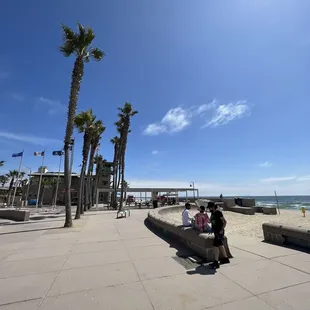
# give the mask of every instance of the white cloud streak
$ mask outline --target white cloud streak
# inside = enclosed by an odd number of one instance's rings
[[[36,107],[37,108],[42,108],[47,109],[49,115],[54,115],[58,113],[64,113],[66,110],[66,106],[61,103],[61,102],[56,100],[52,100],[48,98],[42,97],[41,97],[37,100]]]
[[[245,196],[249,195],[258,196],[274,196],[274,190],[276,190],[278,195],[305,195],[309,190],[308,182],[295,182],[299,179],[288,177],[291,179],[286,182],[282,182],[284,178],[273,178],[273,180],[278,179],[278,181],[272,183],[272,188],[270,182],[248,182],[237,184],[235,182],[232,184],[219,183],[212,181],[195,181],[195,188],[199,189],[200,196],[204,195],[207,196],[219,196],[221,193],[225,196]],[[185,180],[162,180],[140,179],[128,178],[131,188],[189,188],[189,183]]]
[[[260,182],[267,183],[281,182],[295,180],[296,178],[296,176],[288,176],[286,177],[271,177],[259,180],[262,181]]]
[[[62,145],[63,143],[61,140],[50,138],[36,137],[38,136],[31,135],[17,134],[9,132],[0,132],[0,137],[10,140],[20,141],[23,142],[36,145],[47,146],[51,144],[55,144]]]
[[[310,181],[310,175],[305,175],[307,176],[302,176],[297,178],[296,181],[301,182],[306,181]]]
[[[165,133],[175,133],[183,130],[191,124],[193,118],[198,117],[205,120],[203,127],[215,127],[226,124],[234,120],[250,114],[251,109],[245,100],[219,105],[217,101],[213,100],[212,102],[198,106],[192,106],[188,108],[178,107],[169,110],[159,122],[151,123],[144,129],[143,134],[153,136]]]
[[[152,153],[152,155],[156,155],[160,153],[159,152],[158,150],[153,150]]]
[[[272,165],[272,163],[270,163],[267,161],[265,162],[260,164],[259,166],[263,168],[270,168]]]
[[[233,120],[238,119],[250,113],[250,108],[246,103],[246,101],[239,101],[235,103],[230,103],[225,105],[221,105],[217,107],[213,116],[211,120],[204,125],[203,127],[216,127],[221,125],[225,125]]]

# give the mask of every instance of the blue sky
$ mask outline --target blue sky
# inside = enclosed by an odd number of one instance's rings
[[[11,0],[2,5],[0,22],[4,46],[0,51],[0,159],[7,162],[0,172],[17,168],[18,160],[11,157],[11,153],[25,150],[24,165],[36,170],[42,158],[33,156],[33,151],[47,150],[46,164],[51,171],[57,170],[58,158],[51,156],[52,151],[62,149],[73,58],[65,58],[58,51],[61,41],[60,22],[74,28],[77,21],[93,28],[97,36],[94,43],[105,51],[106,57],[99,63],[86,64],[80,95],[78,110],[91,109],[108,126],[102,141],[101,154],[111,161],[113,148],[109,141],[115,134],[116,108],[128,100],[139,113],[132,121],[132,132],[129,138],[126,178],[132,187],[162,186],[187,187],[192,180],[203,194],[223,195],[272,195],[275,189],[279,195],[309,193],[310,171],[310,145],[307,141],[309,132],[310,98],[310,38],[309,1],[266,0],[204,1],[167,0],[147,1],[57,0],[46,2],[35,0],[21,1]],[[77,134],[77,155],[74,163],[75,171],[79,170],[82,137]]]

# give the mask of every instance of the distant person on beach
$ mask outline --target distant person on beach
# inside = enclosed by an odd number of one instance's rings
[[[226,226],[227,223],[221,211],[217,209],[217,205],[213,202],[208,202],[208,209],[210,210],[211,214],[211,220],[212,230],[214,234],[214,241],[213,246],[215,259],[214,261],[210,266],[216,269],[219,268],[219,253],[221,250],[221,253],[224,258],[220,260],[220,264],[225,264],[230,263],[229,259],[226,252],[224,245],[224,230]]]
[[[195,228],[201,232],[211,232],[211,228],[209,224],[210,222],[209,216],[208,215],[205,211],[205,206],[200,206],[199,211],[195,216]]]
[[[192,218],[189,211],[191,207],[191,205],[188,201],[185,205],[185,207],[182,213],[182,220],[183,226],[188,227],[188,226],[192,226]]]

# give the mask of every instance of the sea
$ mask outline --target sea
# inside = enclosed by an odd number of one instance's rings
[[[279,207],[281,209],[291,209],[300,210],[302,206],[303,207],[304,207],[308,210],[310,210],[310,196],[277,196]],[[256,204],[257,206],[261,205],[266,206],[277,206],[277,201],[275,196],[253,196],[249,197],[243,197],[246,198],[251,198],[256,200]]]
[[[308,210],[310,210],[310,196],[301,196],[295,195],[297,196],[277,196],[279,207],[281,209],[300,210],[302,206],[303,207],[304,207]],[[242,198],[248,198],[255,199],[257,207],[258,206],[277,206],[277,201],[275,196],[242,196]],[[229,197],[232,198],[234,197]]]

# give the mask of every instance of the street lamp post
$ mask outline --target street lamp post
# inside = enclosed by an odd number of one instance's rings
[[[194,203],[195,201],[195,183],[194,182],[190,182],[190,187],[194,188],[193,189],[193,193]]]

